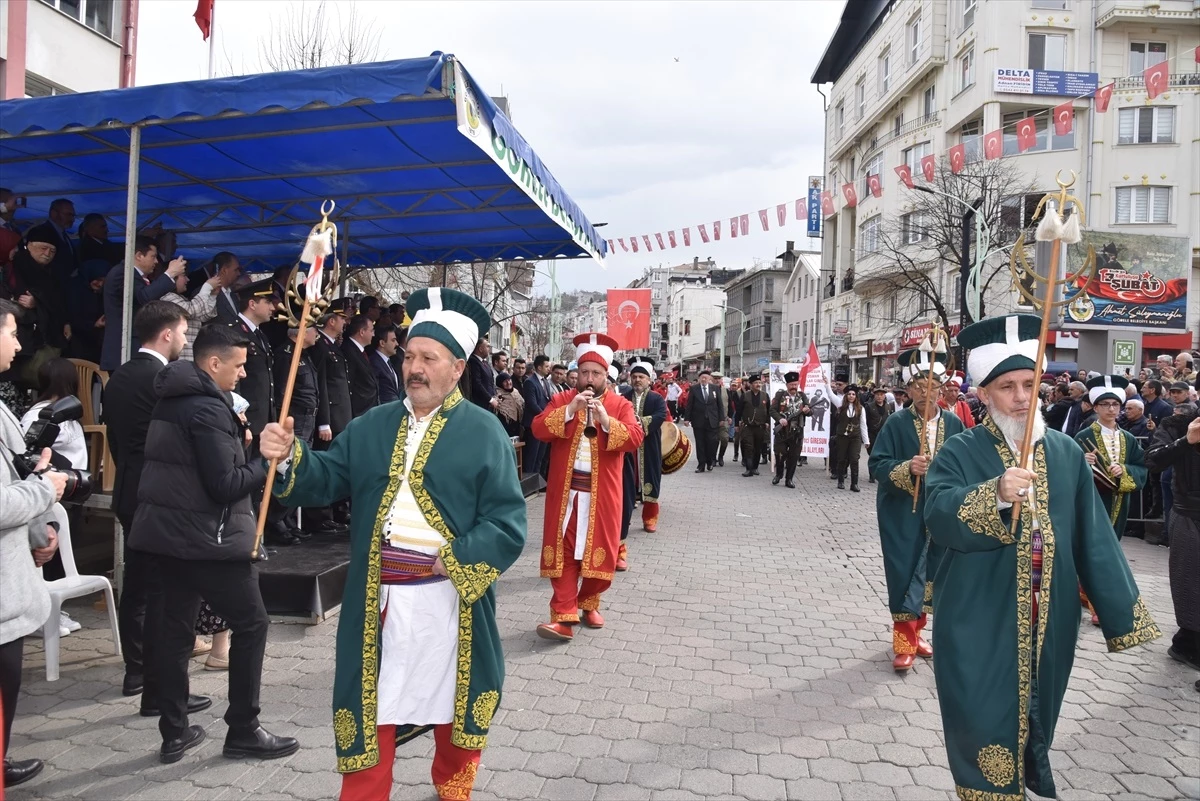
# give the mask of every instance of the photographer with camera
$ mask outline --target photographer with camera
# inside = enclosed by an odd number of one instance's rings
[[[11,761],[6,757],[20,688],[24,637],[37,631],[44,625],[50,612],[50,598],[37,569],[52,557],[57,547],[54,506],[63,495],[67,482],[67,474],[50,469],[51,449],[44,448],[26,476],[27,451],[18,420],[6,406],[0,404],[0,576],[0,702],[4,710],[1,752],[4,756],[4,786],[10,787],[26,782],[42,771],[42,760]],[[6,371],[21,348],[16,336],[19,307],[10,301],[0,300],[0,372]]]

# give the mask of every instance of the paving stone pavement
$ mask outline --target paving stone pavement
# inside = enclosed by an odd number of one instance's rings
[[[548,614],[549,585],[536,574],[544,495],[529,502],[530,545],[499,585],[499,611],[508,679],[477,782],[476,799],[617,800],[715,798],[772,799],[952,799],[931,664],[921,662],[904,678],[891,672],[890,635],[871,484],[860,495],[838,490],[817,465],[800,469],[796,491],[770,485],[769,475],[742,479],[740,467],[729,463],[703,476],[688,468],[666,479],[659,533],[631,533],[631,565],[605,597],[606,629],[581,631],[569,645],[540,641],[532,631]],[[136,716],[136,700],[120,696],[121,671],[102,616],[85,602],[69,608],[86,627],[63,640],[62,679],[45,682],[40,641],[27,646],[26,676],[12,746],[12,757],[46,759],[43,776],[10,792],[10,799],[329,799],[337,796],[330,708],[336,618],[317,626],[272,625],[263,680],[261,721],[271,731],[300,737],[300,753],[272,763],[222,759],[224,701],[191,720],[206,727],[210,740],[171,767],[157,763],[157,721]],[[1063,800],[1200,798],[1200,696],[1192,687],[1198,675],[1165,655],[1174,623],[1168,585],[1166,550],[1128,539],[1123,542],[1144,598],[1167,637],[1126,653],[1109,655],[1097,630],[1085,624],[1051,757]],[[430,737],[400,748],[393,799],[430,799]],[[203,671],[196,660],[191,689],[224,699],[227,674]]]

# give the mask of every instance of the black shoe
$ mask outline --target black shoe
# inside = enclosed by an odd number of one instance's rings
[[[708,464],[706,469],[710,472],[713,470],[713,466],[712,464]]]
[[[1175,660],[1191,667],[1200,671],[1200,662],[1194,656],[1184,653],[1173,646],[1168,649],[1168,656]]]
[[[142,693],[144,682],[143,674],[136,674],[126,673],[122,685],[122,694],[126,697],[130,697],[138,695]]]
[[[4,781],[3,786],[11,788],[24,783],[36,777],[44,769],[44,763],[41,759],[19,760],[4,759]]]
[[[750,477],[755,474],[749,470],[747,470],[741,474],[744,477]]]
[[[835,480],[837,478],[836,475],[832,474],[830,474],[829,477],[831,480]]]
[[[718,459],[717,464],[719,466],[724,466],[724,462],[722,457],[721,459]]]
[[[840,478],[838,479],[837,488],[840,489],[845,489],[845,484],[844,479]]]
[[[191,725],[179,737],[164,741],[160,751],[160,762],[167,764],[175,763],[181,759],[186,751],[199,745],[206,737],[205,731],[200,725]]]
[[[195,714],[211,707],[213,702],[211,698],[207,696],[197,695],[189,695],[187,701],[187,714]],[[139,714],[143,717],[159,717],[160,711],[157,699],[151,700],[144,699]]]
[[[314,528],[313,533],[318,535],[337,536],[349,534],[349,527],[331,521],[327,521]]]
[[[788,488],[796,488],[796,485],[790,480],[789,480],[785,482],[785,486]]]
[[[852,483],[850,489],[850,491],[855,492],[861,492],[857,483]]]
[[[873,483],[872,484],[876,483],[876,479],[872,476],[870,476],[869,479],[869,483]]]
[[[700,466],[694,471],[697,473],[702,473],[706,472],[704,466]]]
[[[223,756],[236,759],[251,757],[265,759],[274,759],[288,756],[299,750],[299,741],[291,737],[282,737],[271,734],[260,726],[250,731],[236,731],[231,729],[226,738],[223,750]]]
[[[280,547],[300,545],[301,540],[290,533],[286,532],[278,532],[265,535],[264,539],[265,545]]]
[[[288,525],[288,533],[292,536],[302,541],[305,541],[311,538],[312,534],[304,531],[300,528],[293,525]]]
[[[772,481],[772,485],[777,485],[781,482],[781,477],[777,475],[773,477]]]

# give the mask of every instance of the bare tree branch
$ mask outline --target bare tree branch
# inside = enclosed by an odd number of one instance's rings
[[[264,42],[260,42],[260,68],[264,71],[286,71],[375,61],[379,58],[382,30],[375,20],[365,20],[360,15],[356,3],[338,4],[332,20],[324,0],[316,3],[292,3],[286,6],[282,14],[273,20]]]

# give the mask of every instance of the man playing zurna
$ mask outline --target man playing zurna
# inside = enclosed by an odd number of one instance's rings
[[[576,337],[578,380],[576,387],[556,395],[532,423],[535,437],[550,444],[550,462],[541,557],[541,575],[551,580],[550,622],[537,626],[537,634],[544,639],[571,640],[576,622],[592,628],[601,628],[605,622],[599,611],[601,594],[610,586],[616,568],[624,500],[623,474],[624,454],[637,451],[645,435],[630,403],[616,391],[608,391],[607,376],[617,344],[609,335],[587,332]]]
[[[379,801],[389,798],[396,745],[433,728],[436,746],[431,775],[440,799],[469,799],[493,714],[500,701],[504,672],[493,584],[520,555],[526,536],[526,509],[510,440],[494,413],[465,401],[457,386],[468,356],[492,324],[484,307],[472,297],[448,288],[431,288],[412,293],[406,307],[412,318],[405,357],[402,401],[375,407],[352,421],[324,452],[317,452],[293,436],[293,420],[268,425],[262,436],[263,457],[286,459],[273,491],[284,505],[320,507],[350,496],[353,504],[350,563],[338,627],[333,702],[337,768],[343,775],[341,801]]]
[[[936,595],[938,629],[935,675],[950,766],[959,799],[1022,800],[1027,787],[1039,796],[1054,798],[1056,793],[1048,755],[1073,662],[1079,626],[1078,582],[1092,599],[1110,652],[1121,651],[1161,636],[1140,595],[1101,498],[1092,489],[1092,472],[1077,443],[1058,431],[1047,430],[1037,409],[1039,380],[1046,365],[1036,363],[1040,319],[1030,315],[1011,315],[977,322],[958,333],[958,343],[969,350],[968,372],[989,412],[984,423],[944,442],[927,475],[926,523],[934,541],[947,549],[938,572]],[[1034,413],[1033,457],[1027,469],[1018,455],[1030,410]],[[1014,505],[1019,505],[1019,520],[1013,528]]]
[[[897,356],[913,404],[889,415],[872,447],[867,469],[877,484],[877,513],[893,629],[894,671],[905,672],[912,668],[916,656],[932,657],[933,647],[921,636],[933,603],[933,582],[942,549],[931,543],[924,519],[927,485],[922,477],[947,439],[965,430],[958,417],[940,407],[935,399],[946,376],[945,352],[923,352],[914,348]]]
[[[628,568],[626,541],[635,503],[640,502],[642,506],[642,523],[645,531],[652,533],[657,529],[662,473],[662,449],[661,430],[667,414],[666,400],[650,389],[655,373],[651,362],[637,361],[630,365],[630,386],[620,389],[621,395],[630,402],[644,433],[643,441],[636,451],[626,453],[624,461],[624,503],[620,542],[616,570],[622,571]]]

